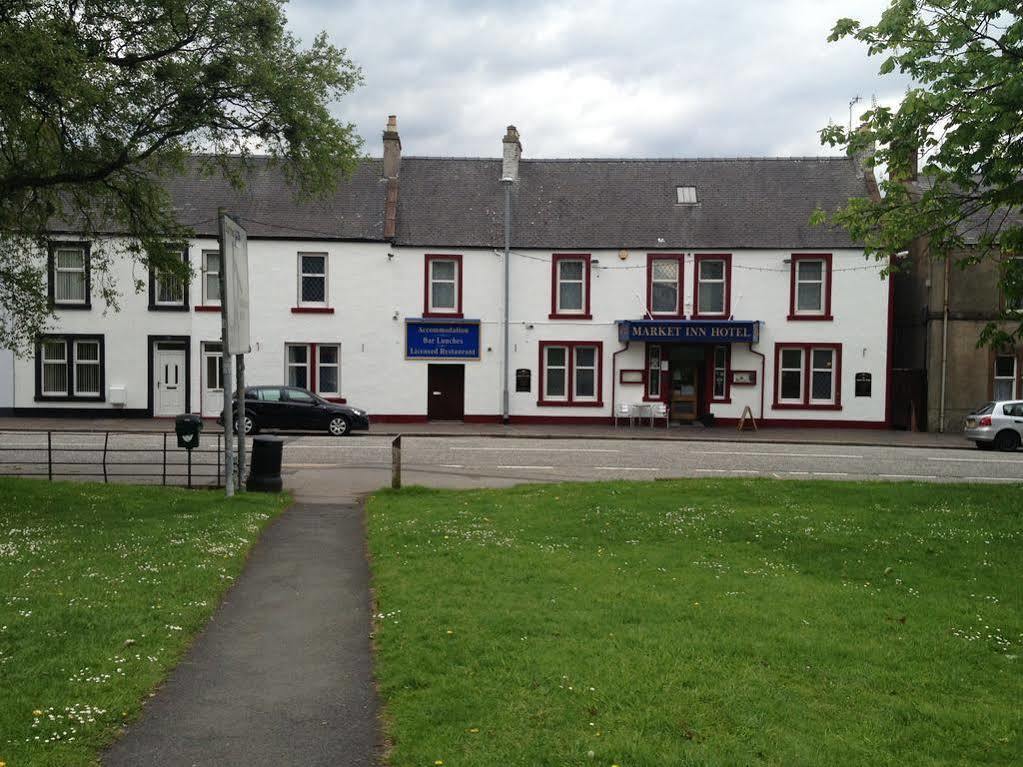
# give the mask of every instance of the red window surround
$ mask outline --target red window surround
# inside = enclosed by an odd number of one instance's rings
[[[592,280],[591,267],[591,254],[583,254],[561,253],[552,255],[551,288],[551,310],[548,319],[571,319],[576,320],[583,319],[587,320],[592,319],[591,310],[591,284]],[[558,312],[558,274],[560,261],[583,260],[583,304],[584,310],[580,312]]]
[[[647,288],[646,293],[647,307],[647,314],[651,317],[670,319],[684,319],[684,255],[680,253],[647,253]],[[655,312],[653,308],[653,264],[654,260],[676,260],[678,265],[678,278],[677,285],[678,303],[676,312]]]
[[[212,312],[221,313],[221,305],[197,305],[193,307],[193,311],[200,312]]]
[[[645,343],[644,382],[643,401],[650,402],[663,402],[667,403],[667,398],[668,388],[670,384],[668,377],[668,372],[659,370],[657,374],[659,377],[659,395],[655,397],[650,396],[650,387],[651,349],[657,347],[662,355],[664,347],[655,344]]]
[[[346,404],[346,398],[336,395],[329,396],[320,394],[318,390],[318,380],[317,380],[319,364],[318,348],[322,343],[286,342],[285,349],[289,346],[305,346],[307,350],[308,390],[322,397],[327,401],[340,404]],[[287,377],[287,355],[285,358],[285,374]],[[340,356],[339,358],[339,375],[340,373]],[[330,346],[334,346],[338,344],[327,344]]]
[[[291,307],[291,313],[300,314],[334,314],[335,311],[333,307]],[[219,312],[219,306],[215,309]]]
[[[539,386],[537,404],[541,406],[564,407],[602,407],[603,365],[603,343],[599,341],[542,341],[538,343],[539,349],[538,382]],[[575,347],[596,347],[596,400],[574,401],[575,357]],[[545,354],[546,348],[551,346],[556,347],[565,347],[567,351],[566,390],[568,400],[545,400]]]
[[[423,317],[430,318],[449,318],[458,319],[463,318],[463,260],[461,254],[426,254],[424,258],[424,290]],[[433,261],[454,261],[456,265],[456,311],[430,311],[431,265]]]
[[[731,400],[730,392],[731,386],[731,345],[708,346],[705,356],[705,384],[707,395],[706,399],[709,403],[730,404]],[[715,397],[714,387],[715,365],[715,356],[718,348],[723,348],[725,352],[725,389],[723,397]]]
[[[841,400],[842,365],[842,345],[835,343],[776,343],[774,359],[774,399],[772,407],[776,409],[837,411],[842,409]],[[835,399],[834,403],[810,403],[810,397],[812,385],[811,374],[811,349],[830,349],[834,351],[834,389]],[[803,349],[803,391],[802,402],[780,402],[781,372],[781,354],[783,349]]]
[[[731,271],[732,263],[732,254],[695,254],[694,259],[694,272],[693,311],[692,319],[728,319],[731,315],[731,289],[732,275]],[[724,261],[724,300],[723,313],[703,313],[699,312],[700,265],[701,261]]]
[[[832,285],[833,257],[831,253],[821,254],[792,254],[790,268],[790,304],[788,320],[793,321],[832,321]],[[820,260],[824,262],[823,274],[824,278],[824,314],[818,314],[796,313],[796,286],[797,264],[801,261],[813,261]]]

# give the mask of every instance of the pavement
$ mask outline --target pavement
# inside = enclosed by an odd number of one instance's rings
[[[246,567],[205,630],[146,707],[140,721],[109,749],[102,761],[106,767],[227,767],[278,764],[282,765],[367,767],[377,764],[380,743],[370,641],[371,620],[362,508],[355,504],[316,504],[300,502],[289,509],[270,525],[252,551]]]

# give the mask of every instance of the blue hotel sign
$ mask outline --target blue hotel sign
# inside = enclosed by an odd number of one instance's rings
[[[480,322],[476,320],[450,320],[406,319],[406,359],[447,359],[480,360]]]
[[[704,320],[618,320],[619,340],[623,342],[628,341],[709,344],[734,343],[758,343],[760,321]]]

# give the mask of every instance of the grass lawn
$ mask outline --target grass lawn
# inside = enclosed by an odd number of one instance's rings
[[[112,741],[123,724],[139,715],[143,699],[178,661],[195,633],[205,625],[265,524],[283,508],[284,497],[245,494],[228,503],[220,492],[7,479],[0,478],[0,762],[9,767],[95,764],[100,750]]]
[[[503,491],[383,491],[370,499],[368,509],[376,595],[378,668],[394,765],[669,767],[680,765],[1019,765],[1023,759],[1023,498],[1020,487],[745,480],[523,486]]]

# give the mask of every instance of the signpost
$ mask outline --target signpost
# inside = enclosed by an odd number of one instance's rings
[[[225,488],[228,498],[234,494],[237,470],[237,486],[241,487],[243,483],[245,456],[244,431],[245,408],[244,387],[244,355],[251,350],[249,331],[249,293],[246,231],[220,207],[218,211],[221,259],[220,283],[221,287],[222,340],[222,373],[224,394],[225,464]],[[237,355],[237,387],[238,415],[234,418],[232,400],[232,355]],[[233,447],[235,432],[238,440],[237,461]],[[240,425],[236,432],[234,427],[236,421]]]

